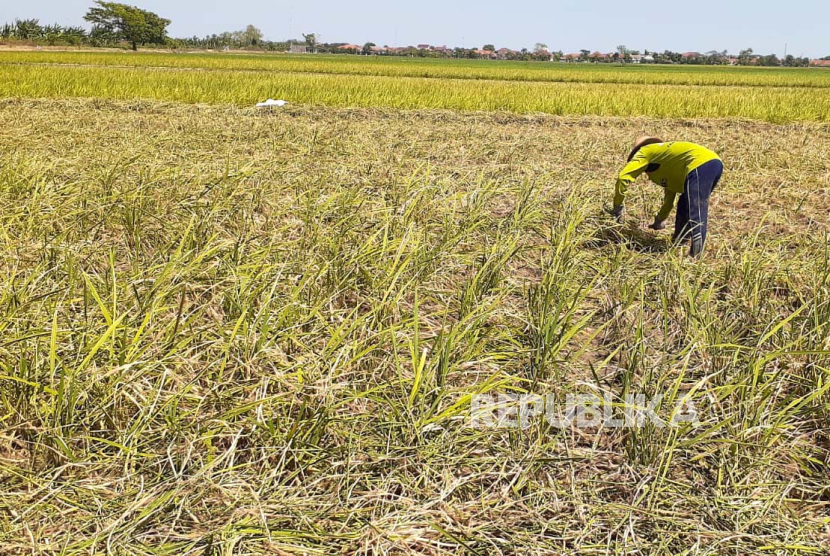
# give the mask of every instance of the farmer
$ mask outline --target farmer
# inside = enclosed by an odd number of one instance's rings
[[[673,240],[676,244],[691,238],[691,255],[696,257],[702,250],[706,239],[708,219],[709,197],[721,178],[723,171],[723,164],[717,154],[710,150],[690,142],[665,142],[655,137],[641,137],[635,144],[628,158],[628,162],[617,179],[612,214],[620,221],[624,211],[624,202],[626,191],[639,175],[646,172],[651,180],[665,189],[663,204],[650,228],[654,230],[665,229],[665,223],[673,208],[676,196],[680,194],[677,210]]]

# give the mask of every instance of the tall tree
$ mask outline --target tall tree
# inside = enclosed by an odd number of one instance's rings
[[[20,39],[29,40],[40,38],[43,34],[43,30],[38,19],[30,19],[26,20],[15,20],[15,36]]]
[[[748,65],[753,56],[754,52],[752,48],[748,48],[740,51],[738,58],[741,65]]]
[[[167,37],[166,28],[171,22],[151,12],[130,5],[96,0],[97,6],[92,7],[83,18],[94,25],[93,31],[100,36],[108,36],[128,41],[131,45],[133,50],[137,50],[139,44],[164,44]]]
[[[316,53],[317,45],[317,37],[316,33],[310,33],[308,34],[304,34],[302,35],[307,45],[313,53]]]
[[[548,50],[548,45],[544,43],[538,42],[537,42],[534,47],[534,53],[538,54],[549,51]]]
[[[264,36],[261,30],[253,25],[248,25],[244,32],[244,40],[247,45],[255,46],[259,44],[263,41]]]
[[[495,52],[495,46],[492,44],[487,44],[483,46],[482,50],[483,50],[491,52]]]

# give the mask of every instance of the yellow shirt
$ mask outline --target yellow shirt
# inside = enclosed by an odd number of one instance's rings
[[[667,142],[643,146],[621,172],[616,184],[614,200],[614,206],[623,205],[627,188],[645,171],[653,182],[665,188],[664,202],[657,216],[658,220],[665,220],[673,208],[676,195],[684,192],[686,178],[691,171],[710,161],[719,159],[718,155],[707,148],[688,142]]]

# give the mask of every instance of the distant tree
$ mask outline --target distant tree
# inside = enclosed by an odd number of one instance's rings
[[[754,52],[752,48],[748,48],[740,51],[738,58],[740,65],[749,65],[751,59]]]
[[[538,42],[537,42],[534,47],[534,53],[538,54],[549,51],[548,50],[548,45],[544,43]]]
[[[616,49],[617,49],[617,53],[619,54],[619,57],[625,57],[626,54],[630,52],[628,50],[626,46],[627,45],[618,45]]]
[[[363,45],[362,50],[362,54],[366,55],[371,54],[372,50],[373,49],[371,48],[376,46],[376,44],[372,42],[368,42]]]
[[[263,40],[264,36],[261,30],[253,25],[248,25],[243,33],[243,40],[246,44],[250,46],[256,46],[260,44]]]
[[[137,50],[139,44],[164,44],[167,37],[166,28],[171,22],[151,12],[129,5],[96,0],[97,7],[91,7],[83,18],[94,25],[100,36],[109,36],[128,41],[131,45],[133,50]]]
[[[758,58],[758,64],[762,66],[779,66],[781,63],[777,56],[774,54],[763,56]]]
[[[227,32],[223,32],[217,36],[216,35],[217,46],[224,47],[231,46],[234,42],[234,38],[233,33]]]
[[[14,36],[19,39],[26,40],[32,40],[42,37],[43,31],[38,19],[29,19],[27,20],[16,20],[14,26]]]
[[[495,52],[496,48],[495,47],[493,44],[487,44],[483,46],[482,50],[483,50],[491,52]]]
[[[55,24],[47,25],[42,27],[42,36],[46,38],[48,44],[52,45],[56,45],[63,37],[63,29],[61,25]]]
[[[823,60],[830,60],[830,56],[826,56],[819,59]]]
[[[5,39],[14,38],[24,40],[46,40],[50,45],[63,44],[68,44],[75,45],[80,44],[88,37],[85,28],[72,26],[64,27],[58,24],[50,24],[41,26],[38,19],[29,19],[27,20],[16,20],[12,23],[6,23],[0,26],[0,37]]]
[[[318,38],[316,33],[310,33],[308,34],[304,34],[302,35],[305,41],[307,46],[310,48],[313,53],[316,53],[317,47]]]
[[[703,60],[705,64],[710,65],[716,65],[724,63],[727,57],[727,52],[725,51],[720,52],[713,50],[705,53],[705,56]]]
[[[587,59],[590,55],[591,54],[589,50],[583,49],[581,50],[580,51],[580,59]]]
[[[63,28],[63,35],[66,41],[71,44],[80,44],[87,36],[87,31],[83,27],[77,26],[69,26]]]
[[[252,25],[248,25],[245,29],[223,34],[224,36],[228,36],[227,44],[230,45],[243,48],[254,46],[259,46],[263,41],[264,36],[261,30]]]

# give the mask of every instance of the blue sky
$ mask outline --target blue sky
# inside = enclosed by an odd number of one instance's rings
[[[123,0],[172,19],[171,36],[203,35],[241,28],[250,23],[260,28],[268,39],[279,40],[315,31],[324,42],[375,42],[381,45],[442,44],[453,46],[481,47],[485,42],[517,49],[543,42],[555,50],[573,52],[583,49],[611,51],[620,43],[634,49],[689,51],[728,50],[734,53],[749,46],[758,52],[782,55],[787,42],[789,54],[817,57],[830,55],[830,2],[826,0],[791,0],[783,3],[766,0],[715,0],[644,2],[640,3],[603,0],[582,0],[506,2],[502,0],[420,0],[403,2],[388,0]],[[84,24],[82,17],[93,0],[0,0],[0,22],[21,18],[39,18],[43,23]]]

